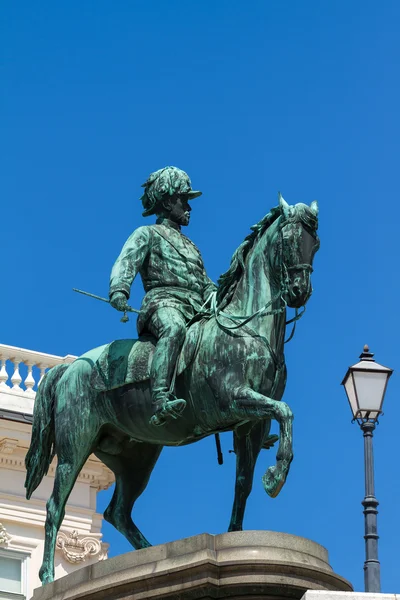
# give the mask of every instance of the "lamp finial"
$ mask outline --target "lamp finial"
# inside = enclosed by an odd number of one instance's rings
[[[363,351],[360,356],[360,359],[363,361],[374,361],[373,357],[374,355],[374,354],[370,352],[370,350],[368,344],[365,344],[363,350]]]

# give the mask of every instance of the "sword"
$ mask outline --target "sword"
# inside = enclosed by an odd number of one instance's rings
[[[110,303],[109,299],[84,291],[74,288],[73,287],[73,291],[103,302]],[[124,316],[121,318],[121,322],[125,323],[129,321],[129,317],[127,316],[126,312],[131,312],[139,314],[140,312],[139,310],[135,309],[128,305],[127,305],[125,310],[124,312]]]

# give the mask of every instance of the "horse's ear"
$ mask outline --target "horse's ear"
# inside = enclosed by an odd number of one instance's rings
[[[319,209],[317,201],[312,201],[310,207],[311,210],[315,216],[316,217],[318,217]]]
[[[278,192],[278,201],[281,209],[282,215],[286,218],[288,218],[290,215],[290,207],[289,205],[284,199],[280,192]]]

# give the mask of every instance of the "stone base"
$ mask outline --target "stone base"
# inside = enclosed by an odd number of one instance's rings
[[[267,531],[245,531],[215,535],[204,534],[138,551],[131,552],[79,570],[35,591],[33,600],[145,600],[149,599],[192,600],[203,600],[228,598],[234,600],[282,600],[288,598],[301,598],[307,590],[353,591],[350,583],[334,573],[328,562],[328,554],[325,548],[307,539],[287,534]]]
[[[302,600],[400,600],[400,594],[369,593],[361,592],[355,592],[351,593],[347,592],[317,591],[309,591],[304,595]]]

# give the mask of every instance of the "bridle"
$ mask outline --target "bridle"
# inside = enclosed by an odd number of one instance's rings
[[[237,330],[248,324],[250,321],[259,316],[274,316],[285,312],[287,307],[287,303],[284,297],[289,292],[289,272],[293,270],[302,270],[311,274],[313,271],[312,265],[303,263],[294,265],[288,267],[283,259],[283,240],[282,231],[289,223],[300,222],[299,217],[292,217],[283,221],[279,228],[280,239],[281,267],[280,285],[278,291],[266,304],[251,315],[234,315],[224,312],[218,308],[216,297],[218,293],[213,291],[203,306],[207,306],[210,302],[211,311],[219,327],[224,330],[230,331]],[[297,321],[304,315],[305,309],[305,305],[300,313],[296,307],[294,317],[285,323],[286,326],[293,323],[293,327],[289,336],[284,343],[288,343],[294,337]],[[226,325],[221,322],[220,317],[234,321],[240,321],[239,323],[231,326]],[[270,309],[278,300],[282,301],[279,307]]]

